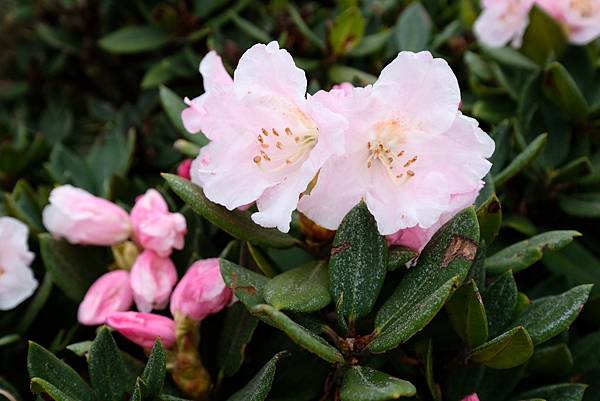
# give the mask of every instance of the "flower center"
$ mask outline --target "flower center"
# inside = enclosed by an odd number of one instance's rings
[[[418,156],[409,154],[402,147],[405,141],[401,124],[396,120],[379,122],[375,127],[377,135],[376,139],[367,143],[368,152],[367,164],[367,168],[373,167],[374,163],[379,161],[393,182],[397,184],[402,183],[417,175],[411,167],[418,160]]]
[[[285,127],[282,131],[275,128],[268,129],[262,128],[260,133],[257,137],[258,153],[253,156],[253,161],[262,168],[271,172],[276,172],[303,162],[307,159],[310,152],[316,145],[318,141],[318,128],[304,124],[300,131],[293,131],[290,127]]]
[[[594,4],[593,0],[571,0],[570,4],[572,8],[579,12],[581,16],[586,17],[590,17],[593,15],[594,11]]]

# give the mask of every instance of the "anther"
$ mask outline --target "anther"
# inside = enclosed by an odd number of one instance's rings
[[[409,170],[406,172],[409,177],[412,177],[416,174],[411,170]]]
[[[260,155],[259,157],[258,155],[254,157],[253,160],[256,164],[260,163],[262,159]]]
[[[285,131],[288,136],[292,136],[293,134],[290,128],[288,126],[287,128],[286,126]]]
[[[282,148],[283,150],[283,144],[281,142],[277,141],[276,143],[276,147],[281,150]]]
[[[402,157],[404,155],[405,151],[404,150],[400,151],[397,155],[397,157]]]
[[[270,135],[269,134],[269,132],[264,128],[262,128],[262,133],[266,136]]]
[[[273,128],[272,131],[275,136],[279,136],[279,134],[276,129]]]

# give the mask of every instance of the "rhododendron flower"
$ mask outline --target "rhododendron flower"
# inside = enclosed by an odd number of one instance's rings
[[[111,202],[93,195],[82,189],[67,185],[55,188],[50,194],[49,205],[43,210],[43,221],[46,228],[55,236],[63,237],[69,242],[74,244],[97,245],[109,246],[125,240],[130,236],[131,228],[129,216],[125,210]]]
[[[111,272],[106,273],[96,280],[88,290],[78,309],[78,320],[81,324],[88,325],[99,325],[105,323],[107,318],[111,313],[119,311],[126,311],[133,305],[133,299],[132,292],[129,281],[130,281],[129,272],[122,270],[116,270]]]
[[[191,178],[190,171],[192,163],[192,159],[186,159],[180,163],[177,168],[177,175],[183,178],[190,180]]]
[[[479,401],[478,395],[475,393],[472,394],[467,396],[461,401]]]
[[[34,254],[30,252],[27,244],[29,232],[27,226],[18,220],[10,217],[0,217],[0,310],[8,310],[14,308],[26,299],[31,296],[37,287],[38,283],[33,274],[30,265],[34,258]]]
[[[600,35],[600,0],[536,0],[542,8],[562,25],[564,26],[572,43],[582,45],[589,43]]]
[[[428,228],[422,228],[418,226],[402,229],[395,233],[387,237],[388,245],[401,245],[413,249],[420,253],[434,235],[440,228],[454,217],[460,211],[474,203],[479,193],[479,188],[469,193],[457,195],[452,195],[452,203],[457,206],[455,209],[442,214],[438,221]]]
[[[162,257],[151,251],[144,251],[136,260],[131,270],[130,279],[130,284],[133,291],[133,296],[137,307],[140,312],[149,312],[155,309],[164,309],[168,303],[173,287],[177,281],[177,271],[171,259],[167,257]]]
[[[185,241],[184,239],[187,232],[187,227],[185,218],[179,213],[170,213],[166,202],[160,193],[154,189],[150,189],[143,195],[138,197],[134,206],[131,212],[131,219],[133,227],[135,239],[143,248],[153,251],[160,256],[167,257],[172,253],[172,249],[183,249]]]
[[[114,312],[107,317],[107,325],[117,331],[128,339],[146,349],[151,349],[158,338],[160,338],[163,345],[167,348],[171,347],[176,343],[175,323],[172,319],[159,315],[149,313],[129,312]]]
[[[226,286],[221,275],[219,259],[217,258],[196,261],[189,269],[174,290],[171,299],[170,308],[173,316],[183,315],[197,321],[201,321],[208,315],[219,312],[231,302],[233,295],[232,291]]]
[[[534,3],[534,0],[482,0],[482,12],[474,24],[474,31],[479,40],[484,44],[491,47],[502,47],[509,43],[515,48],[519,48],[522,43],[522,39],[529,22],[529,13]]]
[[[304,191],[319,169],[331,155],[343,153],[345,121],[315,98],[306,95],[307,82],[304,72],[296,67],[290,54],[278,46],[276,41],[267,45],[257,44],[243,54],[232,79],[225,70],[220,58],[212,51],[203,60],[199,67],[204,79],[205,94],[186,103],[190,106],[181,113],[186,128],[191,132],[201,131],[212,141],[203,148],[191,168],[192,181],[202,186],[207,198],[232,210],[256,201],[258,211],[252,215],[254,222],[265,227],[275,227],[284,232],[288,232],[292,211],[296,208],[299,195]]]
[[[401,52],[395,60],[384,68],[376,84],[363,88],[355,88],[350,92],[343,90],[316,93],[315,97],[345,116],[350,122],[346,140],[346,154],[332,158],[321,168],[316,186],[300,200],[299,210],[316,223],[328,229],[336,229],[347,212],[363,199],[374,216],[381,234],[388,235],[409,227],[429,228],[438,222],[442,215],[458,208],[460,195],[478,191],[483,185],[482,179],[492,166],[486,159],[493,153],[494,142],[479,128],[476,120],[463,116],[458,110],[460,95],[457,80],[447,63],[441,59],[434,59],[429,52]]]

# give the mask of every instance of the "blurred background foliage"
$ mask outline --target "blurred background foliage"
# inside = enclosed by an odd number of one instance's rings
[[[566,248],[537,255],[537,266],[516,274],[520,290],[532,297],[559,293],[581,283],[597,284],[581,318],[563,342],[573,342],[600,328],[600,231],[597,227],[600,216],[600,41],[584,47],[569,46],[560,28],[546,16],[534,9],[522,50],[480,47],[470,29],[480,9],[476,0],[367,0],[315,1],[183,0],[0,0],[0,172],[0,214],[14,215],[28,224],[35,235],[44,231],[40,214],[54,183],[70,183],[127,205],[148,186],[165,187],[158,172],[175,171],[177,164],[206,139],[186,134],[179,119],[183,96],[195,97],[203,92],[197,64],[212,48],[221,54],[228,69],[233,71],[241,54],[254,43],[277,40],[307,73],[310,93],[345,81],[360,85],[372,83],[381,70],[400,50],[427,50],[447,60],[456,74],[462,90],[464,114],[476,117],[497,143],[488,187],[494,183],[503,208],[502,230],[488,253],[550,229],[576,229],[584,235]],[[6,376],[25,395],[28,381],[25,366],[26,345],[21,338],[34,339],[56,352],[83,335],[75,320],[75,306],[47,279],[32,300],[12,312],[0,314],[0,326],[12,328],[0,334],[0,376]],[[586,366],[573,365],[573,357],[555,363],[567,365],[557,376],[599,375],[600,362],[592,363],[580,352]],[[214,256],[223,245],[218,235],[216,241],[205,238],[199,256]],[[600,335],[585,338],[589,347],[599,361]],[[593,389],[585,400],[600,400],[600,388]],[[38,257],[33,267],[42,281],[43,267]],[[16,332],[21,336],[1,337]]]

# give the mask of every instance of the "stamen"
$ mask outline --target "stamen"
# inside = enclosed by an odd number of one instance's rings
[[[288,126],[287,128],[286,126],[285,131],[288,136],[292,136],[293,134],[290,128]]]
[[[256,164],[260,163],[262,159],[260,155],[259,157],[258,155],[254,157],[253,160]]]
[[[402,157],[404,155],[405,151],[404,150],[400,151],[397,155],[397,157]]]
[[[409,170],[406,172],[409,177],[413,177],[415,175],[414,171],[410,170]]]
[[[279,136],[279,134],[275,128],[273,128],[272,131],[275,136]]]
[[[258,138],[259,142],[263,143],[264,141],[263,137],[261,136],[263,135],[259,135]]]
[[[283,145],[281,142],[277,141],[276,143],[276,147],[281,150],[281,148],[282,150],[284,146]]]
[[[269,134],[268,131],[264,128],[262,128],[262,133],[266,136],[270,135]]]

